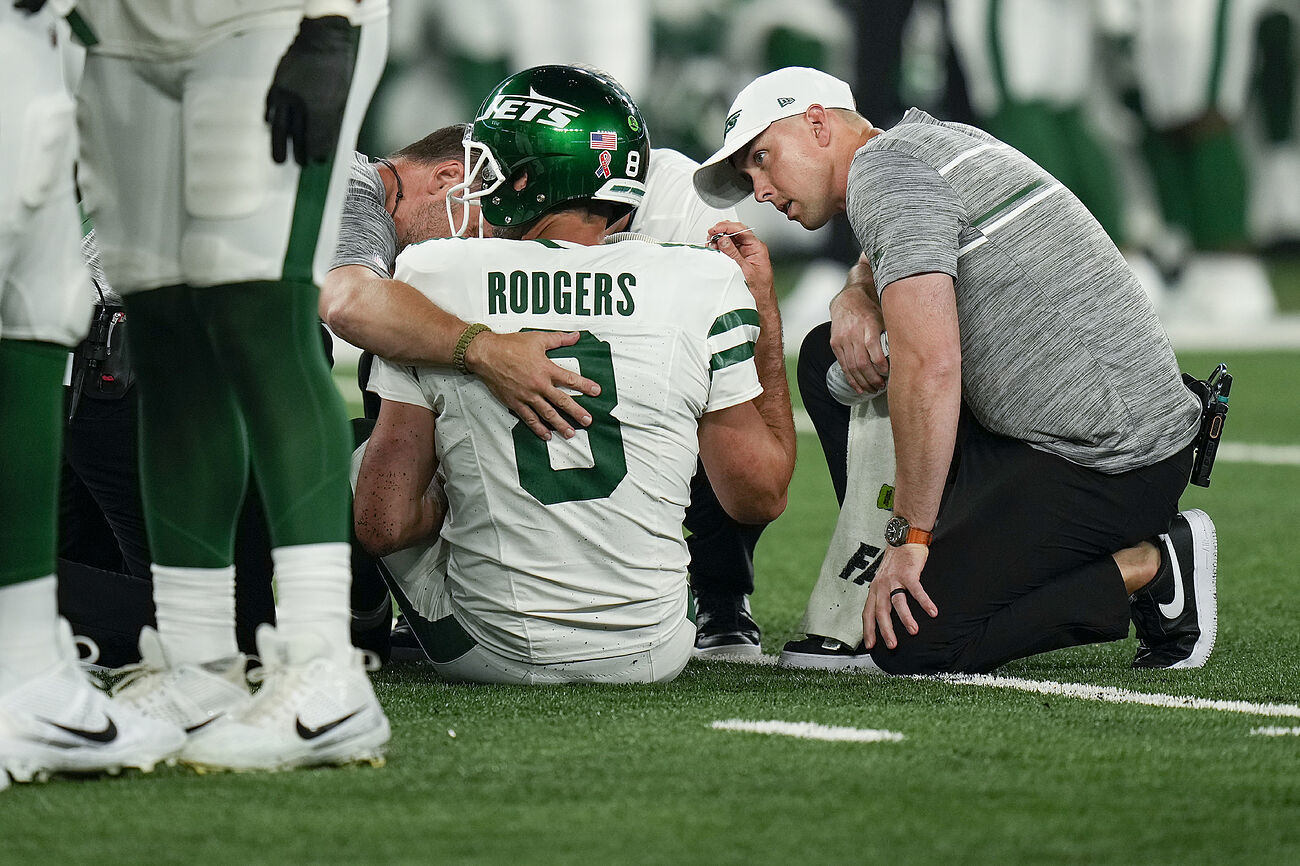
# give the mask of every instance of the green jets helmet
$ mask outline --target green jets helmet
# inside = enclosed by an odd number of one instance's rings
[[[650,148],[646,128],[638,108],[617,81],[597,71],[575,66],[548,65],[531,68],[506,78],[488,95],[465,138],[465,181],[452,190],[449,200],[479,203],[484,220],[496,226],[521,226],[576,199],[590,199],[618,204],[619,216],[641,204]],[[515,182],[526,172],[528,181],[522,190],[515,190]]]

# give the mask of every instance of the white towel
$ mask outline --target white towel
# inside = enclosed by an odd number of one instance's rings
[[[895,459],[893,438],[886,393],[851,406],[848,441],[846,495],[829,547],[800,626],[803,633],[834,638],[852,647],[863,640],[862,613],[868,593],[868,579],[873,576],[885,546],[884,528],[892,513]]]

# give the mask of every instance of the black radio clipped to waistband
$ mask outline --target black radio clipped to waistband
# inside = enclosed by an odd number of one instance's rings
[[[1227,371],[1227,365],[1220,362],[1205,381],[1196,379],[1189,374],[1183,373],[1184,383],[1201,399],[1202,409],[1200,427],[1194,443],[1194,455],[1190,483],[1209,488],[1211,474],[1227,415],[1229,396],[1233,377]]]

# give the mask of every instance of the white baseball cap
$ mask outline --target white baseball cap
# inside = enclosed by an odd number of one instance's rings
[[[802,114],[813,104],[828,108],[857,110],[851,89],[847,83],[817,69],[806,67],[786,67],[758,77],[739,93],[731,105],[724,129],[724,144],[694,173],[693,183],[701,198],[711,206],[720,208],[734,205],[752,193],[752,183],[730,164],[729,158],[750,143],[775,121]]]

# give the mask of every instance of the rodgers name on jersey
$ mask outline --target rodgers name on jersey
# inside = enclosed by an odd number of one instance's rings
[[[632,289],[636,284],[636,275],[626,272],[615,275],[605,272],[579,271],[528,271],[516,270],[508,274],[501,271],[489,271],[486,276],[488,315],[508,313],[521,314],[545,314],[553,312],[562,315],[593,316],[631,316],[636,310]]]

